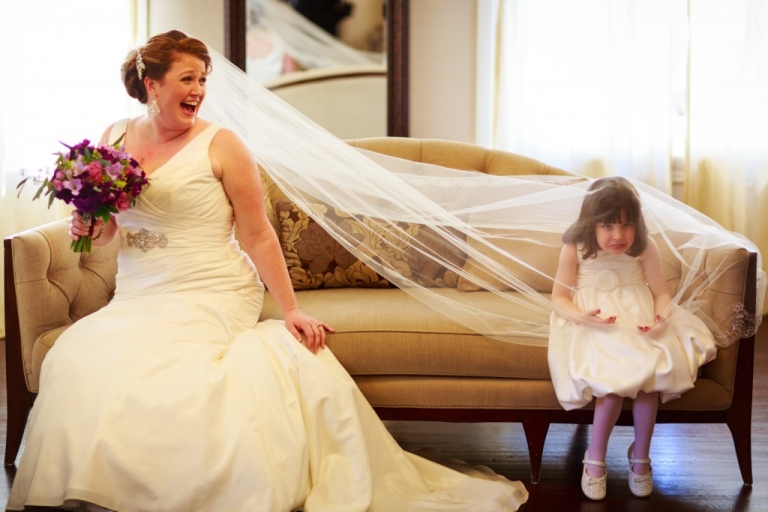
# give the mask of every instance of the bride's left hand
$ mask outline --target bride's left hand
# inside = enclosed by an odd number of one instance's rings
[[[324,322],[318,320],[305,314],[298,309],[294,309],[285,314],[285,324],[289,331],[300,341],[302,340],[302,334],[306,341],[306,347],[314,353],[326,346],[326,332],[336,332],[333,328]]]

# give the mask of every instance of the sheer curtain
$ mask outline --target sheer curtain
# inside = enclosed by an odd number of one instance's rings
[[[691,35],[690,82],[689,163],[685,198],[687,203],[704,213],[728,229],[744,234],[761,248],[764,270],[768,267],[768,3],[763,0],[698,0],[690,3]]]
[[[54,160],[53,153],[64,149],[58,141],[74,144],[85,138],[97,141],[110,123],[129,114],[131,105],[120,81],[120,65],[133,44],[135,2],[131,0],[68,0],[64,2],[0,2],[0,68],[3,78],[0,82],[0,235],[4,236],[67,216],[69,209],[57,204],[48,211],[45,201],[31,202],[35,187],[29,185],[17,200],[15,187],[20,180],[19,169],[49,168]],[[5,336],[4,317],[0,317],[0,338]],[[0,299],[2,299],[2,278],[0,274]]]
[[[764,269],[768,269],[768,31],[768,2],[762,0],[595,0],[478,0],[478,92],[493,100],[478,99],[478,143],[531,156],[561,168],[595,177],[614,174],[634,177],[670,194],[672,190],[673,162],[685,171],[685,189],[680,198],[727,228],[747,236],[762,249]]]
[[[671,192],[671,154],[676,115],[674,105],[685,89],[685,53],[687,42],[686,0],[586,0],[575,2],[568,0],[497,0],[489,3],[497,5],[494,27],[496,56],[493,68],[495,102],[490,132],[492,146],[544,160],[551,165],[596,177],[615,174],[637,178],[665,192]],[[482,4],[480,10],[493,11]]]

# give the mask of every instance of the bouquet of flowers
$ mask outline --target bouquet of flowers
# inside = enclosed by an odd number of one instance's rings
[[[33,200],[40,198],[43,194],[49,196],[48,208],[56,197],[68,204],[73,204],[82,214],[84,222],[92,227],[90,236],[82,236],[77,240],[72,242],[72,249],[76,252],[90,252],[93,238],[92,220],[100,217],[106,225],[112,214],[124,211],[134,205],[138,197],[148,182],[145,172],[141,170],[137,161],[130,156],[121,145],[122,137],[111,146],[106,145],[92,146],[87,139],[74,146],[62,143],[69,151],[58,154],[55,168],[51,177],[44,178]],[[24,178],[17,187],[20,191],[28,179],[32,177],[35,182],[40,183],[41,179],[30,176],[28,172],[22,171]]]

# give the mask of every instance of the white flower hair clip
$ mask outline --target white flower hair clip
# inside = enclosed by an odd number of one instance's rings
[[[140,81],[143,77],[144,72],[146,69],[146,67],[143,61],[140,50],[137,50],[136,62],[136,66],[138,74]]]

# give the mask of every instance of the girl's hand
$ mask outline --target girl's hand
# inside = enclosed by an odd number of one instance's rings
[[[602,318],[598,316],[602,310],[599,309],[595,309],[593,310],[589,310],[582,313],[577,317],[577,321],[581,323],[594,324],[612,324],[616,322],[616,316],[611,316],[607,318]]]
[[[306,315],[296,307],[285,314],[285,324],[289,331],[295,336],[298,341],[302,342],[302,333],[306,341],[306,347],[314,353],[326,346],[326,332],[335,332],[335,330],[327,324]]]
[[[641,333],[651,336],[656,336],[664,332],[666,328],[667,324],[666,319],[660,315],[656,315],[655,322],[653,326],[637,326]]]
[[[103,220],[96,218],[92,218],[91,226],[87,226],[83,221],[82,214],[77,210],[72,211],[72,218],[69,230],[70,236],[73,240],[77,240],[82,236],[90,236],[94,234],[102,233]]]

